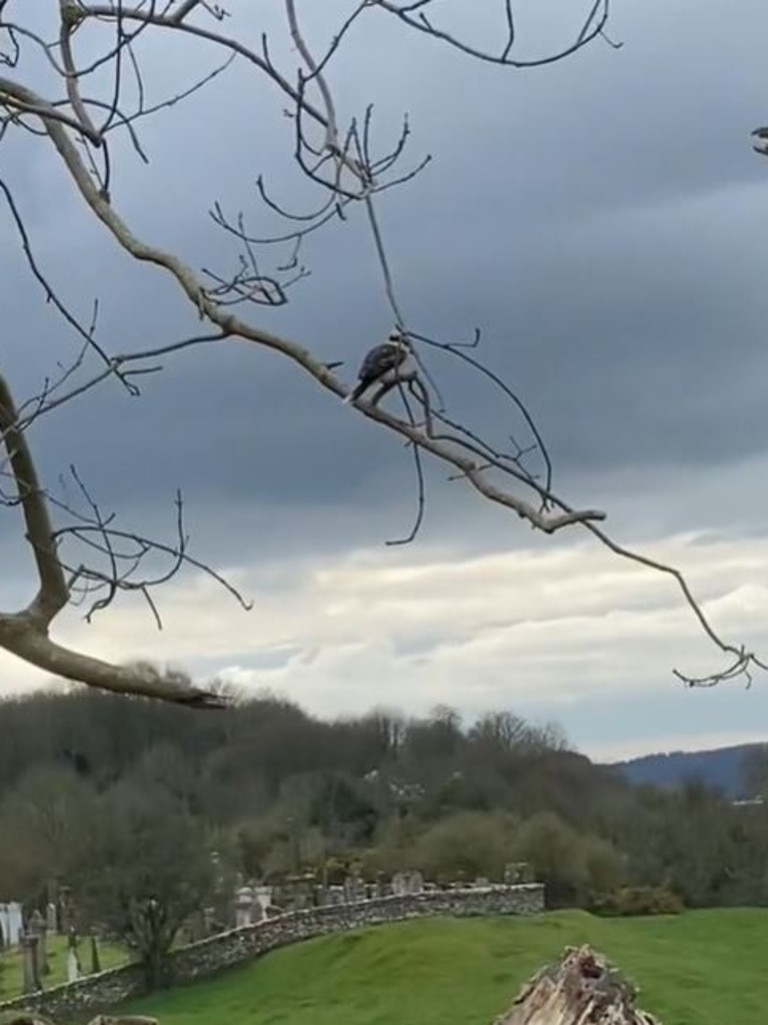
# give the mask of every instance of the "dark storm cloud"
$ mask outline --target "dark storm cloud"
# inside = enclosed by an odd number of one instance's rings
[[[521,74],[475,64],[424,39],[409,38],[381,21],[358,32],[337,73],[342,109],[356,109],[361,90],[378,99],[382,127],[394,131],[403,108],[412,114],[414,159],[431,150],[436,160],[420,179],[381,198],[381,215],[402,303],[416,328],[453,339],[483,326],[488,360],[511,379],[530,403],[560,463],[573,472],[725,461],[763,449],[768,420],[760,384],[768,368],[761,332],[768,310],[763,280],[762,207],[768,204],[768,166],[749,150],[747,131],[766,117],[762,38],[768,19],[761,2],[749,0],[724,40],[717,14],[688,1],[671,12],[661,1],[617,11],[613,34],[626,42],[619,52],[601,44],[561,65]],[[46,469],[57,472],[74,459],[107,502],[148,510],[180,487],[204,509],[274,507],[304,519],[303,543],[318,543],[340,510],[408,504],[388,490],[410,472],[402,448],[271,354],[232,345],[182,354],[165,373],[147,380],[141,401],[128,399],[113,384],[54,416],[36,432]],[[179,251],[195,266],[233,267],[237,254],[204,214],[213,201],[254,212],[252,179],[263,170],[282,198],[310,203],[306,187],[286,174],[291,132],[273,91],[243,103],[243,88],[254,93],[252,76],[236,68],[205,93],[159,118],[144,137],[154,161],[148,170],[127,154],[116,182],[116,203],[137,232]],[[160,344],[200,330],[168,279],[132,264],[83,213],[54,157],[36,144],[13,158],[17,190],[50,274],[86,310],[91,294],[103,294],[102,333],[111,351]],[[337,225],[306,251],[314,276],[298,285],[288,309],[255,314],[263,324],[304,341],[322,358],[347,360],[342,374],[351,382],[360,356],[391,324],[370,242],[360,224]],[[1,247],[7,319],[18,326],[7,345],[7,362],[21,390],[31,390],[71,344],[26,277],[9,269],[18,252],[8,233]],[[491,406],[480,384],[459,387],[442,365],[438,368],[469,418],[498,430],[501,406]],[[149,57],[152,80],[162,92],[176,68],[158,38]],[[399,46],[397,75],[391,75],[391,46]]]

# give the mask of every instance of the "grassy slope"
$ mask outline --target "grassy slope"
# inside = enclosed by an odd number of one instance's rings
[[[0,1002],[21,995],[23,982],[23,972],[20,948],[13,948],[0,955]],[[45,987],[49,988],[66,981],[67,947],[67,937],[51,937],[48,941],[48,958],[51,971],[43,980]],[[100,962],[102,969],[110,968],[122,963],[126,960],[125,950],[100,942],[99,947]],[[79,948],[81,962],[85,971],[90,969],[90,950],[89,941],[81,941]]]
[[[764,1021],[768,1003],[768,909],[697,911],[679,917],[604,921],[581,912],[552,913],[535,920],[512,919],[422,920],[324,938],[277,951],[261,960],[191,986],[132,1003],[130,1010],[158,1015],[162,1025],[381,1025],[489,1025],[515,994],[518,986],[538,967],[557,956],[565,945],[587,941],[606,954],[642,986],[641,1006],[659,1015],[664,1025],[749,1025]]]

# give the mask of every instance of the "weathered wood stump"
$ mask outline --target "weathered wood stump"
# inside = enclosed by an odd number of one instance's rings
[[[588,945],[577,948],[567,948],[559,961],[538,971],[524,986],[509,1009],[494,1021],[494,1025],[662,1025],[655,1017],[635,1007],[636,988],[608,963],[602,955],[595,953]]]

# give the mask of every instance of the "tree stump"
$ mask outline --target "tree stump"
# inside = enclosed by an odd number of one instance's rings
[[[635,1007],[637,989],[608,963],[604,957],[585,945],[579,948],[567,947],[558,962],[539,971],[525,984],[509,1009],[494,1021],[494,1025],[662,1025],[655,1017]]]

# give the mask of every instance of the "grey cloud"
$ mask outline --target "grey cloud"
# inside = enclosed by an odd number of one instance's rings
[[[507,73],[481,66],[382,24],[359,32],[337,75],[342,109],[357,108],[361,81],[378,102],[382,127],[394,133],[402,108],[413,115],[413,156],[434,150],[435,162],[420,179],[382,198],[382,218],[402,303],[416,326],[441,337],[460,337],[477,324],[485,328],[487,357],[527,398],[559,462],[570,477],[623,467],[686,467],[727,462],[764,449],[768,423],[759,383],[767,370],[761,337],[766,301],[760,276],[764,236],[755,209],[768,192],[768,167],[749,151],[747,131],[765,117],[759,25],[766,24],[762,6],[751,0],[725,44],[715,17],[688,3],[671,13],[660,2],[618,12],[615,33],[626,42],[621,52],[597,45],[571,61],[535,72]],[[111,384],[41,425],[35,436],[50,474],[76,460],[105,501],[140,511],[152,521],[178,484],[215,521],[216,509],[269,510],[298,529],[299,544],[321,544],[341,521],[346,539],[362,538],[409,510],[411,471],[402,448],[271,355],[236,345],[183,354],[144,385],[144,398],[132,401]],[[141,234],[181,250],[192,265],[231,266],[236,254],[204,211],[218,197],[232,213],[243,206],[259,231],[252,182],[261,170],[286,202],[308,203],[306,187],[284,171],[291,133],[276,92],[242,101],[252,77],[236,66],[199,97],[146,125],[145,140],[154,162],[147,170],[125,152],[115,185],[116,203]],[[200,329],[168,280],[127,260],[84,212],[54,161],[35,141],[34,175],[15,181],[51,274],[85,308],[93,291],[103,291],[103,329],[111,351],[161,343]],[[361,354],[392,322],[363,224],[337,225],[307,250],[314,276],[298,285],[290,308],[255,314],[263,323],[305,341],[324,357],[347,359],[342,375],[350,382]],[[21,390],[31,390],[69,343],[26,279],[16,273],[9,317],[19,328],[6,357]],[[461,383],[440,364],[439,371],[467,415],[498,432],[502,405],[490,405],[486,389]],[[175,71],[160,39],[150,54],[153,83],[167,91]],[[447,494],[446,522],[474,507]],[[394,77],[384,44],[403,46]],[[5,242],[2,264],[17,260],[16,243]]]

